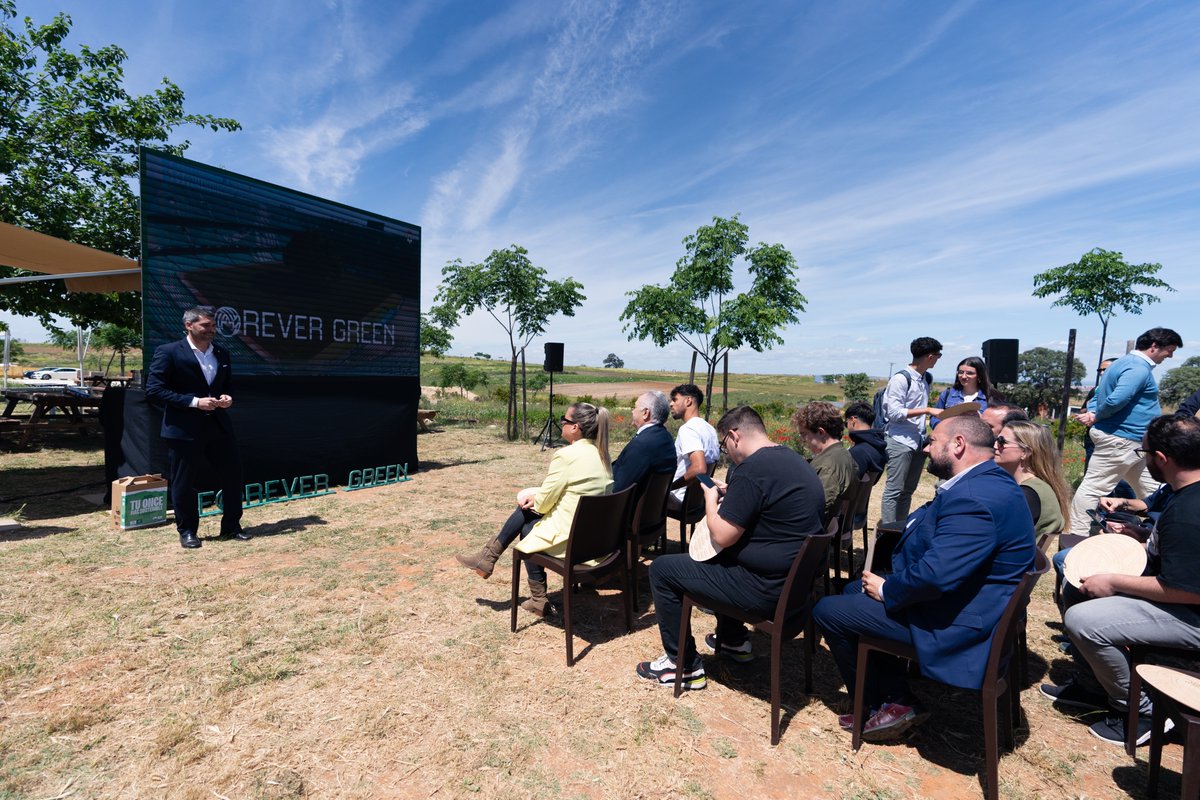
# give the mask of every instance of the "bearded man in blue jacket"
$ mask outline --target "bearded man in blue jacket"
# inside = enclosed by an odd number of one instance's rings
[[[980,689],[995,625],[1024,574],[1033,567],[1036,553],[1033,525],[1020,489],[1008,473],[993,462],[993,437],[989,426],[973,414],[947,419],[933,430],[927,449],[929,473],[945,480],[932,501],[910,515],[893,556],[892,573],[886,576],[865,572],[861,580],[847,585],[844,595],[824,597],[814,609],[814,620],[822,629],[847,688],[855,685],[858,638],[865,634],[913,645],[922,674],[945,684],[976,690]],[[910,693],[903,665],[895,660],[880,660],[870,669],[864,699],[871,711],[863,732],[864,739],[872,742],[893,738],[926,717]],[[838,720],[849,729],[851,714]]]

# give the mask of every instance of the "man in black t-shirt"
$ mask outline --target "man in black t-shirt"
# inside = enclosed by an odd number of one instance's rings
[[[1089,727],[1094,735],[1118,746],[1124,743],[1130,668],[1129,646],[1141,644],[1200,649],[1200,420],[1172,415],[1154,418],[1143,437],[1142,446],[1150,476],[1170,485],[1175,492],[1146,543],[1150,566],[1143,575],[1094,574],[1083,578],[1079,590],[1088,600],[1069,607],[1064,617],[1066,632],[1074,646],[1081,669],[1075,681],[1062,686],[1042,685],[1041,692],[1062,706],[1111,711],[1108,718]],[[1139,699],[1138,745],[1149,740],[1151,702],[1144,693]]]
[[[743,608],[768,617],[773,613],[787,575],[805,537],[822,532],[823,487],[810,465],[797,453],[768,439],[761,417],[747,405],[727,411],[716,426],[720,444],[737,468],[728,485],[716,480],[713,488],[705,488],[706,517],[692,540],[710,541],[717,554],[701,562],[688,553],[661,556],[652,563],[649,573],[658,624],[665,654],[654,661],[637,664],[637,675],[664,685],[674,685],[677,662],[684,664],[684,688],[699,689],[706,685],[705,671],[690,636],[682,659],[677,652],[682,597],[684,593]],[[717,614],[717,631],[704,639],[715,652],[744,663],[753,659],[745,627],[738,621]]]

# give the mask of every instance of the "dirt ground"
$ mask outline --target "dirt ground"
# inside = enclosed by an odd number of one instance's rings
[[[626,635],[615,590],[579,594],[575,668],[566,668],[562,626],[521,614],[516,634],[509,631],[510,559],[487,582],[455,564],[453,553],[479,547],[509,513],[516,490],[543,478],[551,453],[498,440],[495,430],[449,429],[419,437],[422,470],[408,483],[251,509],[244,520],[257,536],[252,542],[218,541],[215,520],[205,522],[203,549],[182,551],[172,527],[123,532],[112,530],[107,514],[78,495],[97,491],[102,455],[93,447],[66,439],[39,452],[0,454],[0,498],[0,516],[19,515],[22,531],[0,536],[0,798],[566,797],[577,798],[959,798],[980,796],[981,723],[976,695],[921,682],[916,687],[935,714],[900,744],[866,745],[856,754],[834,718],[848,706],[826,649],[817,651],[814,694],[802,693],[799,641],[784,649],[785,730],[779,746],[770,746],[766,641],[755,635],[756,660],[743,667],[709,659],[709,687],[680,697],[636,678],[633,666],[662,652],[652,610],[638,609],[633,632]],[[1000,761],[1001,793],[1004,798],[1114,798],[1144,795],[1145,749],[1135,762],[1025,688],[1018,748]],[[1050,640],[1058,619],[1044,580],[1030,609],[1031,683],[1066,674],[1067,664]],[[1164,797],[1178,793],[1180,747],[1166,749]],[[712,620],[697,614],[695,628],[706,633]]]

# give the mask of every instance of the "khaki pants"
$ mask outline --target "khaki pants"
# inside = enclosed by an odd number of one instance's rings
[[[1141,446],[1141,442],[1104,433],[1093,427],[1088,433],[1095,447],[1084,476],[1073,498],[1071,510],[1071,534],[1087,535],[1091,523],[1086,511],[1095,508],[1100,497],[1107,496],[1123,478],[1142,499],[1157,489],[1158,483],[1152,479],[1145,466],[1145,459],[1133,453]]]

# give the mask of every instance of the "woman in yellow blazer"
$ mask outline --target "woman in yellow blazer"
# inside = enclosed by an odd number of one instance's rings
[[[517,548],[525,553],[542,552],[559,557],[564,556],[579,497],[606,494],[612,487],[611,464],[608,451],[608,411],[586,403],[577,403],[568,407],[561,420],[563,438],[570,444],[554,453],[548,473],[541,486],[523,489],[517,495],[517,507],[496,536],[475,555],[455,555],[458,561],[486,579],[492,574],[497,559],[510,544],[520,538]],[[549,607],[546,593],[546,577],[544,568],[526,561],[526,571],[531,597],[520,606],[541,618]]]

